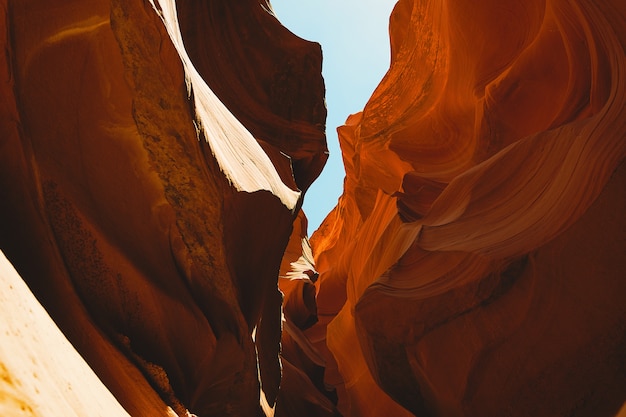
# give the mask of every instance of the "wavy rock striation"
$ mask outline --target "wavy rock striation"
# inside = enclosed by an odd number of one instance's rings
[[[626,279],[626,218],[626,135],[626,10],[622,1],[522,1],[474,2],[400,0],[392,13],[390,26],[392,57],[390,69],[361,113],[352,116],[338,129],[346,170],[345,189],[340,201],[311,239],[319,274],[317,308],[321,319],[309,332],[330,361],[326,379],[339,389],[339,409],[348,416],[614,416],[626,399]]]
[[[305,193],[326,162],[324,90],[320,46],[295,37],[274,18],[268,0],[215,1],[167,0],[0,0],[1,43],[0,69],[0,248],[55,323],[51,322],[4,258],[0,258],[2,337],[0,348],[0,413],[11,415],[67,415],[198,416],[613,416],[626,411],[626,217],[626,7],[621,0],[505,0],[495,1],[399,0],[390,19],[391,67],[365,107],[338,129],[346,172],[343,197],[309,241],[306,217],[300,209]]]

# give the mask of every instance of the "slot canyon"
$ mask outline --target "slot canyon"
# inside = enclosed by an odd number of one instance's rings
[[[389,18],[390,66],[365,106],[337,128],[345,172],[342,196],[316,231],[309,230],[302,203],[328,159],[325,93],[320,44],[297,37],[280,23],[268,0],[0,0],[1,36],[0,81],[0,416],[270,417],[626,417],[626,3],[622,0],[398,0]]]

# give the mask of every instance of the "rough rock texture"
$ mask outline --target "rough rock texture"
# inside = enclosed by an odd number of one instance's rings
[[[342,198],[311,239],[319,276],[317,306],[320,321],[306,332],[319,349],[325,349],[329,364],[326,377],[339,390],[339,410],[347,416],[614,416],[626,401],[626,162],[626,4],[622,1],[455,1],[399,0],[391,17],[392,66],[363,110],[338,129],[347,174]]]
[[[304,193],[326,161],[324,89],[319,45],[295,37],[276,20],[265,1],[167,1],[119,0],[0,1],[1,38],[0,82],[0,247],[60,328],[130,415],[147,416],[194,413],[200,416],[261,416],[260,396],[268,409],[276,402],[280,380],[281,296],[277,285],[280,266]],[[31,404],[36,415],[54,415],[45,409],[36,410],[39,399]]]
[[[196,416],[545,416],[606,417],[626,414],[626,68],[626,4],[621,0],[505,0],[491,1],[399,0],[391,17],[392,66],[361,113],[349,117],[339,134],[347,174],[342,198],[309,243],[301,199],[326,161],[320,46],[295,37],[274,18],[267,0],[14,0],[0,0],[0,165],[0,248],[56,324],[51,323],[5,260],[1,257],[0,415],[84,415],[88,415]]]

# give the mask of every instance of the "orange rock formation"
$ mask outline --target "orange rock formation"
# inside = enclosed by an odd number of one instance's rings
[[[318,344],[337,365],[327,372],[340,390],[340,411],[350,416],[613,416],[626,400],[626,216],[626,109],[626,3],[618,1],[518,1],[479,2],[399,0],[391,17],[392,66],[361,113],[351,116],[338,131],[347,173],[343,196],[312,239],[319,278],[317,308],[320,315]]]
[[[72,0],[56,1],[1,1],[2,53],[0,186],[2,190],[0,246],[64,333],[131,416],[167,415],[167,405],[179,415],[260,415],[260,387],[268,408],[276,402],[280,380],[281,295],[277,286],[279,268],[305,191],[320,171],[327,157],[324,132],[325,113],[320,46],[294,37],[268,11],[265,1],[221,2]]]
[[[392,66],[361,113],[350,116],[338,132],[346,170],[344,194],[309,243],[301,200],[326,161],[320,46],[295,37],[274,18],[268,0],[194,2],[190,0],[0,0],[1,43],[0,72],[0,247],[55,323],[50,322],[11,268],[0,258],[3,293],[0,357],[0,411],[5,415],[81,415],[91,402],[94,415],[196,416],[615,416],[626,403],[626,164],[626,6],[622,0],[567,0],[491,1],[399,0],[390,19]]]

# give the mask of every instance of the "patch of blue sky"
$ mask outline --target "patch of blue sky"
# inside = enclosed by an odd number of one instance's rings
[[[349,115],[361,111],[389,67],[390,57],[388,26],[390,13],[397,0],[271,0],[273,10],[281,23],[298,36],[321,44],[323,55],[323,74],[326,86],[327,120],[327,138],[330,156],[323,172],[307,192],[304,202],[304,209],[309,221],[309,234],[316,230],[326,216],[335,206],[343,190],[343,182],[345,174],[336,132],[337,127],[343,125]]]

